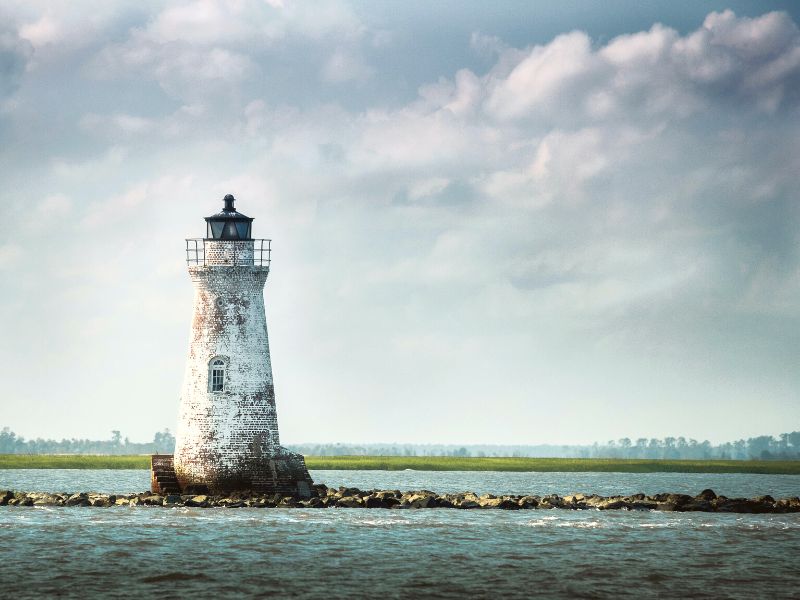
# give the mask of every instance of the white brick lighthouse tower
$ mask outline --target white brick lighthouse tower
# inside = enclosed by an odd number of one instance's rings
[[[183,491],[221,493],[250,490],[256,492],[308,496],[312,485],[303,457],[280,446],[263,293],[270,266],[270,240],[251,238],[252,219],[236,211],[233,196],[226,195],[222,212],[206,218],[206,238],[186,240],[188,270],[195,290],[191,337],[181,394],[174,463],[176,481]]]

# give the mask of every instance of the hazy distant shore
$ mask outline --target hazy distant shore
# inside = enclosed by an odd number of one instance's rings
[[[388,470],[393,471],[409,469],[424,471],[495,471],[518,472],[620,472],[635,473],[666,472],[689,473],[723,473],[800,474],[800,460],[755,460],[751,461],[729,460],[684,460],[594,459],[458,457],[350,456],[305,456],[308,468],[314,470]],[[7,454],[0,456],[0,469],[150,469],[150,455],[31,455]]]

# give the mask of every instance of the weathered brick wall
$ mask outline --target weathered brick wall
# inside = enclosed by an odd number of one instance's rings
[[[269,268],[249,265],[239,266],[248,253],[252,264],[253,242],[210,241],[206,240],[206,265],[190,266],[189,272],[195,291],[191,337],[182,390],[174,461],[176,474],[182,487],[206,485],[211,489],[248,489],[254,487],[270,488],[268,481],[284,480],[275,468],[275,460],[289,460],[293,466],[298,462],[280,447],[263,294]],[[218,356],[226,363],[224,390],[216,392],[210,390],[210,362]],[[289,477],[310,482],[301,456],[302,471]],[[238,260],[232,260],[235,251]]]
[[[254,241],[231,241],[216,240],[212,241],[205,241],[205,265],[242,265],[253,264],[254,250]]]

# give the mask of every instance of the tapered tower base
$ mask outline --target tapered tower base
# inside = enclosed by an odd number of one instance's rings
[[[190,471],[176,464],[176,476],[181,489],[187,493],[209,493],[218,495],[234,492],[250,491],[263,494],[278,494],[305,497],[310,497],[313,482],[308,472],[303,456],[280,447],[278,452],[272,455],[252,456],[242,456],[240,460],[226,468],[219,467],[219,463],[209,461],[205,462],[202,469]],[[213,463],[218,468],[209,468]]]
[[[179,476],[174,467],[172,455],[153,455],[151,465],[151,488],[154,493],[206,493],[221,495],[236,492],[249,492],[268,495],[277,494],[305,498],[311,497],[313,482],[308,472],[303,456],[281,448],[282,452],[270,457],[249,460],[238,469],[231,469],[223,472],[207,473],[205,477],[192,476],[183,473]]]

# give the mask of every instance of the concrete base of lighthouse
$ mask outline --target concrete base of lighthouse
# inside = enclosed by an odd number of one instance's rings
[[[207,493],[218,495],[240,492],[248,492],[267,495],[276,494],[306,498],[312,496],[313,482],[308,472],[303,456],[280,447],[280,451],[271,456],[250,457],[242,460],[240,464],[224,469],[207,471],[202,476],[196,472],[192,473],[175,466],[171,456],[154,456],[152,463],[152,492],[160,493],[179,490],[169,490],[161,482],[177,482],[180,493]]]

